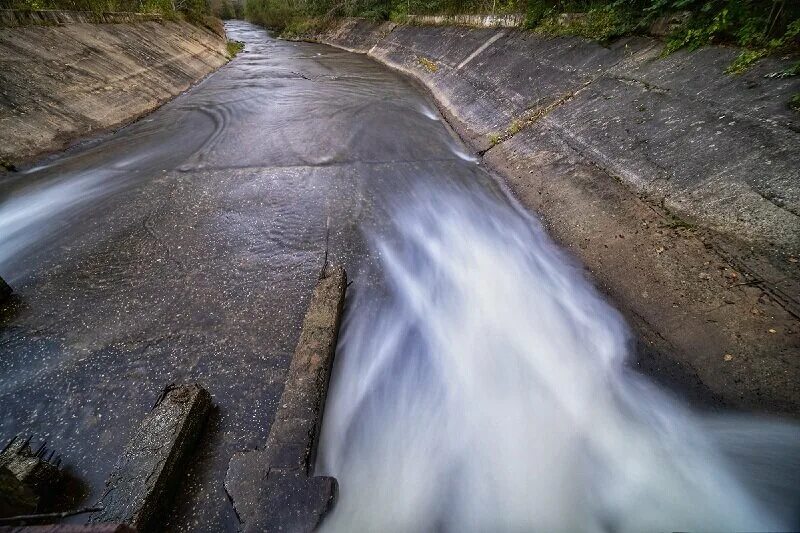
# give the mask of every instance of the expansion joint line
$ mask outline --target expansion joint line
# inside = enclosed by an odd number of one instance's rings
[[[489,148],[480,152],[481,157],[486,152],[495,146],[506,141],[524,129],[530,126],[544,117],[557,108],[571,100],[589,86],[601,78],[608,75],[618,64],[630,58],[628,57],[621,57],[606,68],[582,84],[578,88],[564,94],[559,98],[553,102],[543,107],[539,107],[531,108],[523,112],[521,116],[513,120],[510,125],[506,127],[502,133],[494,133],[489,136],[491,144]]]
[[[460,70],[467,64],[485,50],[492,44],[505,35],[506,31],[502,30],[490,38],[475,50],[466,58],[459,64],[457,65],[456,70]]]
[[[554,101],[544,106],[536,107],[528,109],[515,119],[511,123],[502,133],[489,134],[491,145],[488,149],[483,151],[481,155],[490,149],[508,140],[516,134],[534,124],[557,108],[571,100],[579,93],[598,78],[594,78],[585,82],[577,89],[567,92]]]

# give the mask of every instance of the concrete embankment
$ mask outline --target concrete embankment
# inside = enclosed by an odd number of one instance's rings
[[[215,30],[186,22],[165,22],[146,16],[131,14],[94,15],[80,12],[43,12],[23,13],[4,10],[0,13],[0,162],[7,166],[27,161],[47,152],[61,149],[80,137],[123,124],[151,111],[226,62],[226,45],[222,26]]]
[[[719,46],[661,57],[662,43],[645,37],[626,38],[605,46],[582,38],[540,36],[522,30],[454,27],[399,26],[345,19],[314,39],[368,55],[417,79],[430,90],[453,126],[505,180],[521,204],[538,214],[553,236],[580,258],[603,289],[625,313],[641,340],[638,367],[668,383],[696,383],[708,402],[750,409],[797,414],[800,410],[800,364],[795,356],[800,348],[800,277],[797,266],[800,242],[800,114],[789,106],[790,97],[800,90],[800,79],[769,76],[787,67],[786,60],[766,59],[738,77],[723,73],[739,51]]]

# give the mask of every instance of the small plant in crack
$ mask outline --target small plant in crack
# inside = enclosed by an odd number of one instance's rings
[[[420,56],[416,59],[418,59],[419,64],[431,73],[436,73],[439,68],[437,64],[433,61],[424,57]]]

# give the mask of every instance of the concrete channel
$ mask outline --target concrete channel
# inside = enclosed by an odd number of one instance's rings
[[[168,531],[261,531],[277,522],[308,530],[317,525],[335,497],[337,483],[329,476],[314,477],[315,449],[339,325],[349,317],[343,306],[348,277],[347,301],[374,302],[390,291],[375,243],[402,243],[406,229],[395,224],[404,203],[426,195],[426,185],[470,191],[511,210],[504,184],[462,143],[437,108],[437,101],[406,76],[368,57],[322,44],[279,41],[262,29],[240,21],[226,25],[229,37],[247,43],[237,58],[187,92],[130,126],[2,175],[0,224],[15,222],[13,235],[0,243],[0,273],[15,290],[0,314],[0,435],[30,432],[45,435],[63,456],[65,472],[84,483],[74,505],[109,500],[110,521],[141,513],[134,498],[117,500],[112,489],[120,479],[130,481],[123,458],[147,453],[135,447],[137,428],[143,432],[170,397],[156,394],[168,383],[201,383],[211,397],[200,400],[204,429],[191,456],[177,462],[189,464],[161,529]],[[637,308],[623,306],[623,313],[635,324],[635,341],[641,345],[639,369],[663,382],[679,397],[709,410],[732,406],[783,413],[796,411],[796,387],[782,395],[758,378],[745,397],[736,386],[706,377],[715,364],[693,366],[670,358],[670,339],[653,347],[658,331],[639,326]],[[477,44],[450,66],[463,69],[508,34],[472,36]],[[354,32],[326,37],[342,48],[355,43]],[[386,57],[405,54],[402,44],[393,43],[383,60],[398,69]],[[356,42],[364,51],[376,28],[361,28],[369,38]],[[583,280],[583,270],[565,258],[570,273]],[[319,316],[312,311],[321,300],[331,305]],[[796,364],[788,364],[789,379],[796,375]]]

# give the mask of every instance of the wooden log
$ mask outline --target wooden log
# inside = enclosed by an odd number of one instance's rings
[[[163,517],[185,472],[189,458],[201,432],[203,423],[211,406],[211,398],[208,392],[199,385],[168,386],[152,410],[146,417],[128,444],[106,484],[106,489],[98,504],[104,510],[92,516],[90,523],[109,522],[128,524],[141,532],[158,530]]]
[[[343,308],[347,283],[345,271],[341,268],[327,268],[314,290],[304,321],[302,331],[290,367],[284,391],[264,449],[236,454],[231,460],[226,477],[225,486],[245,531],[311,531],[317,527],[333,503],[337,489],[336,479],[328,477],[308,477],[313,465]]]

